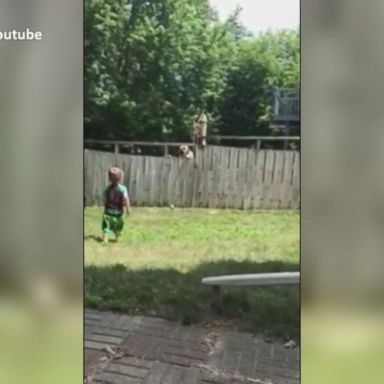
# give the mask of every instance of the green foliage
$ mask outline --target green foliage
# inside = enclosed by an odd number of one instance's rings
[[[266,97],[266,85],[271,84],[296,84],[298,76],[298,35],[290,32],[285,32],[252,38],[238,20],[240,9],[235,10],[225,23],[220,23],[206,0],[85,0],[85,69],[85,136],[96,138],[143,139],[161,140],[166,138],[177,139],[187,139],[191,136],[192,122],[199,108],[203,108],[219,131],[227,132],[241,109],[246,118],[239,125],[239,133],[255,132],[261,126],[260,117],[269,101]]]
[[[243,40],[247,38],[251,38],[252,37],[252,33],[247,30],[241,23],[239,20],[239,17],[243,9],[239,6],[237,6],[235,10],[230,15],[225,22],[225,27],[227,31],[228,35],[229,38],[233,41],[238,42]]]
[[[251,50],[258,59],[259,63],[268,69],[268,75],[265,82],[270,85],[282,87],[296,87],[299,85],[300,65],[300,47],[299,32],[296,30],[282,30],[274,33],[270,32],[259,35],[254,41],[247,43],[243,43],[245,49]]]
[[[241,39],[237,45],[237,56],[235,64],[229,71],[228,80],[220,101],[219,111],[220,117],[219,132],[223,134],[252,135],[258,134],[263,135],[270,133],[273,87],[297,87],[299,82],[299,36],[297,31],[288,31],[284,30],[276,33],[264,33],[253,39]]]

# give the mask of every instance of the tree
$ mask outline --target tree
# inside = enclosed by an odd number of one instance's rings
[[[269,32],[260,35],[256,38],[239,41],[237,47],[236,62],[230,71],[227,84],[222,96],[219,108],[220,119],[218,125],[218,130],[221,134],[244,135],[261,135],[270,134],[271,117],[273,98],[273,87],[299,87],[299,37],[297,31],[280,31],[276,33]]]
[[[125,28],[131,14],[131,7],[125,0],[86,0],[84,11],[85,16],[84,47],[84,71],[85,81],[84,85],[85,105],[85,122],[86,134],[90,134],[89,129],[93,130],[94,135],[100,135],[113,136],[114,121],[120,112],[119,98],[121,91],[119,87],[120,74],[119,67],[120,49],[125,33]]]
[[[84,55],[85,69],[85,137],[104,139],[186,140],[190,138],[193,120],[198,110],[204,109],[210,120],[210,131],[217,129],[219,133],[234,134],[252,134],[265,133],[270,122],[272,86],[297,86],[299,79],[299,40],[297,31],[270,32],[254,37],[244,28],[239,20],[240,8],[236,9],[225,22],[221,23],[207,0],[85,0],[85,51]]]
[[[241,41],[245,39],[249,39],[253,37],[252,33],[246,29],[239,19],[240,15],[243,9],[238,5],[235,9],[229,16],[225,22],[224,25],[226,29],[230,39],[235,42]]]
[[[189,136],[192,125],[194,108],[203,108],[212,114],[225,82],[226,64],[229,56],[230,46],[223,26],[216,20],[207,0],[153,0],[149,1],[135,0],[106,1],[96,0],[88,0],[86,8],[86,26],[85,46],[86,78],[86,136],[106,137],[110,135],[121,138],[163,139],[166,135],[176,138],[185,138]]]
[[[260,63],[267,68],[269,73],[267,81],[271,86],[286,87],[299,87],[300,65],[300,39],[298,30],[282,30],[275,32],[268,32],[260,34],[254,41],[249,43],[252,49],[257,56]]]

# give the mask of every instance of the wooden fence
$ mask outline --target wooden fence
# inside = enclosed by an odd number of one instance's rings
[[[174,157],[157,157],[117,154],[90,150],[85,150],[84,167],[85,181],[85,200],[87,205],[98,205],[102,203],[102,194],[107,182],[107,171],[110,166],[118,166],[124,170],[124,184],[127,185],[132,203],[141,206],[168,206],[173,203],[176,207],[197,207],[247,209],[268,209],[272,208],[297,209],[300,204],[300,176],[299,153],[294,151],[261,150],[216,146],[209,146],[198,150],[193,161]]]

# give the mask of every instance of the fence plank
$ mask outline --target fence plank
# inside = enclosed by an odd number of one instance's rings
[[[271,198],[270,193],[272,181],[273,174],[274,160],[274,151],[266,150],[264,153],[264,164],[262,172],[263,172],[263,181],[261,187],[261,197],[260,208],[267,208],[271,203]]]
[[[275,159],[274,166],[273,181],[271,189],[271,208],[276,209],[281,208],[281,191],[283,174],[285,154],[285,151],[279,151],[275,151]]]
[[[210,161],[210,186],[208,190],[208,207],[211,208],[217,207],[217,200],[216,196],[218,192],[218,185],[220,181],[221,153],[222,155],[221,148],[217,147],[211,152]]]
[[[208,194],[209,190],[210,168],[210,151],[208,151],[206,147],[205,147],[203,151],[202,161],[203,161],[202,165],[202,169],[203,173],[202,172],[201,187],[202,193],[200,202],[200,206],[203,207],[207,207],[208,205]]]
[[[252,208],[254,209],[263,207],[263,186],[265,174],[266,161],[267,151],[263,150],[257,150],[257,158],[256,162],[257,162],[256,168],[257,170],[255,176],[255,182],[254,187],[255,189],[253,194],[254,198]]]
[[[292,186],[293,186],[292,193],[293,191],[292,204],[293,208],[298,209],[300,206],[300,156],[298,152],[295,152],[294,157],[293,175]]]
[[[238,152],[236,148],[231,148],[230,153],[230,181],[229,188],[228,193],[229,191],[229,197],[228,199],[230,208],[235,208],[236,204],[236,190],[237,184],[236,186],[237,178],[237,160]]]
[[[280,207],[285,209],[290,207],[290,191],[291,185],[290,187],[291,179],[291,174],[290,170],[292,166],[293,162],[293,155],[294,153],[290,151],[285,151],[284,154],[284,163],[282,179],[281,186],[281,193],[280,197],[281,199],[281,203]]]
[[[243,204],[242,209],[246,210],[250,209],[251,205],[251,199],[252,181],[252,177],[255,172],[255,150],[251,149],[247,151],[246,167],[245,174],[245,178],[243,194]]]
[[[222,186],[222,201],[220,207],[225,208],[229,208],[229,200],[228,196],[229,196],[228,190],[229,192],[230,178],[230,148],[223,148],[225,157],[225,159],[222,164],[223,179]]]
[[[246,183],[246,168],[247,156],[248,150],[240,150],[239,153],[238,175],[237,186],[238,186],[237,197],[237,201],[236,208],[240,209],[244,209],[244,198]]]

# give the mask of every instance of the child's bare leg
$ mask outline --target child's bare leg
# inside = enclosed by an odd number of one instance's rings
[[[108,243],[108,238],[107,234],[103,232],[102,237],[102,239],[103,243]]]

